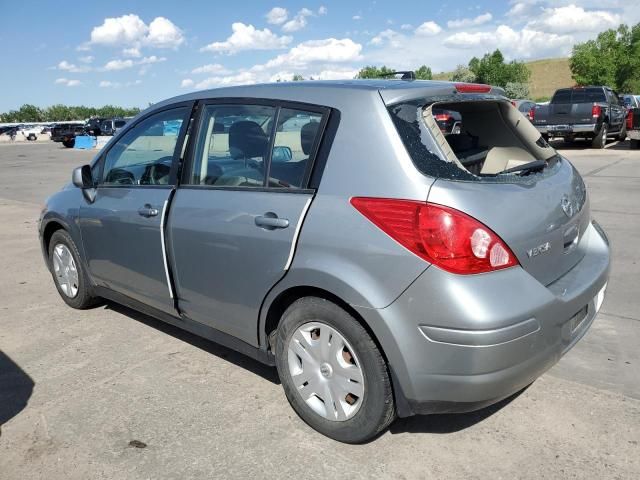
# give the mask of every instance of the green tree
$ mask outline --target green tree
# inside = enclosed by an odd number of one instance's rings
[[[505,88],[508,83],[528,83],[530,72],[522,62],[513,61],[506,63],[500,50],[496,49],[494,52],[485,54],[481,59],[474,57],[469,61],[469,69],[476,77],[477,82],[501,87]]]
[[[626,25],[621,25],[616,29],[611,29],[601,32],[595,40],[590,40],[574,46],[570,59],[570,68],[574,79],[578,85],[606,85],[612,87],[621,92],[634,92],[640,90],[640,23],[630,28]]]
[[[361,69],[356,76],[357,79],[365,79],[384,78],[390,74],[394,72],[394,70],[383,65],[382,67],[370,66],[366,66]]]
[[[458,65],[452,74],[450,79],[451,81],[472,83],[476,81],[476,75],[466,66],[462,65]]]
[[[505,92],[507,97],[511,99],[525,99],[529,97],[529,87],[527,83],[508,82],[505,87]]]
[[[294,74],[292,78],[292,81],[303,81],[306,79],[300,74]]]
[[[415,71],[415,73],[416,79],[423,80],[432,80],[432,72],[430,68],[425,65],[423,65]]]

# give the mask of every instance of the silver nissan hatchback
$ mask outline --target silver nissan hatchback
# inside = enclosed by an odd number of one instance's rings
[[[300,417],[317,431],[342,442],[364,442],[381,432],[398,416],[475,410],[521,391],[560,359],[588,330],[604,299],[610,260],[608,238],[591,216],[586,188],[576,169],[542,139],[536,129],[495,89],[487,85],[401,80],[321,82],[315,81],[234,87],[192,93],[156,104],[136,117],[99,152],[91,164],[75,169],[71,184],[48,199],[41,216],[39,230],[45,260],[62,299],[73,308],[88,308],[103,299],[121,303],[277,367],[287,398]],[[462,120],[456,132],[441,131],[433,111],[453,111]]]

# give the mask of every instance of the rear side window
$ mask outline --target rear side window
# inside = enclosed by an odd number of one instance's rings
[[[221,187],[241,187],[299,189],[305,187],[320,133],[322,114],[302,110],[263,105],[208,105],[203,108],[198,137],[192,163],[183,183],[193,185],[207,185]]]

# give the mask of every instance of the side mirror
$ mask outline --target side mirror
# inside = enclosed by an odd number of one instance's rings
[[[88,165],[83,165],[83,166],[75,168],[72,175],[72,181],[73,185],[79,188],[83,189],[87,189],[94,188],[94,184],[92,176],[91,167]]]
[[[292,151],[290,147],[286,146],[274,146],[272,154],[272,162],[277,163],[281,163],[290,161],[293,157]]]

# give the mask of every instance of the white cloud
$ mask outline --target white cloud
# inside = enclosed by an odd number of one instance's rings
[[[530,11],[533,5],[530,3],[518,2],[514,4],[506,14],[506,16],[511,17],[517,17],[521,16]]]
[[[488,22],[492,20],[492,14],[487,12],[478,16],[474,18],[467,18],[456,20],[452,20],[447,22],[448,28],[453,29],[464,28],[476,26],[481,25]]]
[[[282,26],[282,30],[288,33],[297,31],[303,29],[307,24],[307,17],[312,16],[313,12],[306,8],[302,8],[292,19],[288,21]]]
[[[442,29],[438,24],[432,21],[428,21],[423,23],[415,29],[415,34],[419,36],[434,36],[440,33]]]
[[[163,62],[167,60],[166,57],[158,57],[154,55],[151,56],[142,58],[140,61],[136,62],[136,64],[140,65],[153,64]]]
[[[194,83],[195,82],[191,79],[187,78],[182,80],[180,85],[182,89],[183,88],[188,88],[193,87]]]
[[[622,21],[621,17],[617,14],[604,11],[592,10],[588,11],[578,6],[571,4],[571,5],[555,8],[548,8],[543,10],[543,14],[538,18],[528,23],[527,27],[543,31],[561,34],[566,33],[589,32],[598,32],[610,28],[618,26]]]
[[[257,79],[255,72],[249,71],[242,71],[235,74],[226,76],[214,76],[197,83],[195,86],[196,89],[205,89],[224,86],[235,85],[244,85],[256,83]]]
[[[391,46],[398,47],[399,45],[398,38],[399,40],[400,34],[392,29],[386,29],[375,36],[368,42],[372,45],[378,46],[388,42]]]
[[[317,12],[319,16],[320,15],[322,16],[327,14],[328,13],[328,9],[323,5],[322,5],[318,8]]]
[[[232,72],[226,68],[222,65],[218,63],[213,64],[209,64],[205,65],[195,68],[190,72],[193,74],[201,74],[205,73],[223,75],[229,74]]]
[[[290,49],[288,53],[279,55],[265,64],[264,67],[268,68],[279,67],[284,65],[302,67],[313,62],[348,62],[362,59],[360,54],[363,46],[348,38],[342,39],[329,38],[321,40],[312,40],[301,43]]]
[[[81,85],[83,83],[80,81],[75,79],[57,78],[54,83],[57,84],[63,85],[69,87],[73,87]]]
[[[128,14],[120,17],[106,18],[102,25],[92,28],[90,44],[109,45],[125,45],[138,48],[142,45],[158,48],[176,48],[185,42],[182,31],[166,17],[155,17],[148,26],[138,15]],[[82,47],[87,47],[85,43]]]
[[[134,62],[129,59],[127,60],[116,59],[109,61],[104,65],[103,70],[108,71],[112,71],[125,69],[130,68],[134,66]]]
[[[139,48],[135,47],[129,47],[131,48],[126,48],[122,50],[122,55],[126,57],[130,57],[135,58],[141,57],[142,55]]]
[[[122,83],[123,82],[101,81],[100,81],[98,86],[102,88],[115,88],[128,87],[132,86],[139,85],[143,82],[142,81],[138,79],[138,80],[126,82]]]
[[[66,71],[74,73],[81,73],[88,72],[91,68],[87,66],[78,66],[67,61],[63,60],[55,67],[59,70]]]
[[[149,25],[149,29],[147,37],[143,40],[146,45],[158,48],[171,48],[176,49],[185,41],[184,36],[181,29],[179,28],[168,19],[164,17],[156,17]]]
[[[131,14],[115,18],[106,18],[102,25],[93,28],[91,35],[91,43],[96,44],[110,45],[119,44],[130,44],[141,41],[148,32],[148,26],[142,21],[138,15]]]
[[[497,48],[501,49],[505,54],[514,57],[530,58],[535,55],[539,56],[543,52],[558,54],[567,54],[575,40],[570,36],[542,32],[526,28],[517,31],[506,25],[500,25],[493,31],[484,31],[471,33],[467,32],[460,32],[445,38],[443,45],[450,48],[467,49],[477,48],[479,44],[486,50]]]
[[[315,75],[311,75],[314,79],[321,80],[334,80],[353,79],[357,74],[359,70],[357,69],[345,69],[343,70],[323,70]]]
[[[353,20],[358,21],[362,19],[362,16],[360,15],[354,15],[352,18]]]
[[[267,28],[260,30],[256,29],[252,24],[246,25],[240,22],[232,23],[232,35],[228,37],[226,41],[220,42],[214,42],[203,47],[199,50],[232,54],[244,50],[262,50],[284,48],[291,42],[292,38],[289,36],[279,36]]]
[[[266,19],[269,24],[279,25],[285,22],[288,18],[288,12],[286,8],[278,7],[273,7],[266,15]]]
[[[413,29],[413,26],[410,24],[403,24],[399,27],[403,30],[409,30]]]
[[[93,62],[94,58],[93,56],[89,55],[85,56],[83,56],[78,58],[78,59],[80,62],[88,64]]]

